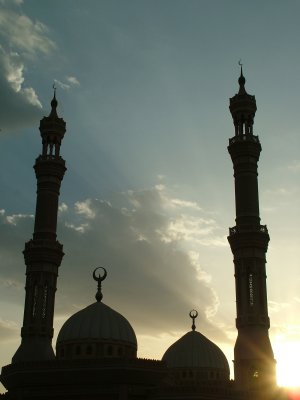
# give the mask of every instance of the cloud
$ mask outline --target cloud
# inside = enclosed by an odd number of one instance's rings
[[[293,172],[299,172],[300,170],[300,161],[298,160],[293,160],[293,162],[287,166],[288,169]]]
[[[23,77],[24,65],[20,57],[17,53],[8,53],[0,45],[0,87],[2,100],[0,110],[1,130],[5,133],[12,130],[16,130],[22,127],[31,125],[34,122],[41,117],[41,104],[33,88],[23,88],[24,76]]]
[[[161,233],[169,230],[170,218],[165,211],[165,202],[159,190],[155,189],[123,193],[108,201],[90,199],[75,203],[73,209],[69,207],[67,212],[63,214],[63,229],[62,234],[66,255],[61,273],[61,283],[65,287],[58,295],[57,303],[59,314],[71,313],[94,300],[92,294],[95,284],[91,278],[91,271],[97,266],[107,267],[109,277],[104,285],[104,301],[125,315],[141,334],[158,334],[175,331],[184,330],[187,325],[189,309],[198,308],[202,328],[210,329],[212,318],[218,307],[218,296],[209,285],[208,273],[203,271],[195,253],[190,253],[181,249],[181,240],[178,236],[169,241],[163,240]],[[226,336],[216,328],[220,337]],[[73,283],[65,286],[64,281]]]
[[[77,86],[81,85],[80,84],[79,80],[74,76],[67,76],[66,79],[70,84]]]
[[[25,82],[24,72],[28,67],[40,54],[47,55],[51,53],[56,47],[54,42],[48,36],[48,31],[46,26],[38,21],[34,21],[22,13],[19,8],[15,9],[11,7],[14,5],[20,5],[21,1],[13,1],[15,2],[2,1],[0,12],[0,88],[2,101],[0,109],[1,131],[5,133],[12,131],[16,131],[36,123],[42,116],[42,105],[34,88],[29,85]]]
[[[79,309],[93,302],[97,284],[93,280],[91,274],[94,268],[100,266],[107,267],[108,277],[103,284],[104,302],[126,316],[138,334],[156,336],[164,333],[185,332],[190,326],[188,312],[194,308],[199,311],[198,325],[203,333],[208,332],[211,339],[227,340],[225,330],[214,324],[214,318],[219,306],[218,296],[211,286],[209,274],[202,268],[200,258],[196,252],[186,250],[182,244],[182,239],[179,235],[169,241],[163,240],[161,232],[167,234],[170,224],[170,213],[173,209],[166,210],[166,193],[153,188],[148,190],[127,192],[116,194],[108,201],[93,199],[77,202],[73,205],[60,205],[58,237],[64,245],[65,256],[59,271],[58,289],[56,303],[56,314],[59,319],[66,318]],[[21,268],[23,243],[31,237],[33,217],[21,215],[7,215],[4,211],[0,216],[0,235],[6,239],[0,242],[0,252],[3,264],[7,265],[6,260],[10,260],[10,264],[0,272],[3,281],[24,281],[25,267]],[[211,235],[211,229],[200,233],[203,237]],[[21,303],[23,298],[17,290]],[[176,213],[180,207],[177,201]],[[187,208],[182,201],[183,209]],[[14,292],[13,285],[10,292]]]
[[[94,219],[96,215],[96,213],[94,209],[93,211],[92,201],[89,199],[82,202],[76,202],[75,205],[75,212],[80,215],[82,215],[88,219]]]
[[[298,190],[297,188],[289,189],[283,187],[279,187],[279,188],[272,189],[268,189],[264,191],[264,195],[267,195],[273,197],[277,196],[286,197],[294,195]]]
[[[17,49],[25,55],[30,57],[35,56],[40,53],[47,54],[54,50],[56,47],[55,43],[48,37],[48,29],[41,21],[34,21],[25,15],[20,13],[21,12],[2,7],[0,14],[0,34],[9,46],[9,47]]]
[[[268,302],[268,306],[270,314],[281,312],[285,309],[290,307],[291,305],[292,304],[282,302],[278,302],[270,300]]]
[[[54,81],[55,85],[56,85],[62,89],[64,90],[68,90],[70,87],[70,85],[63,82],[57,79],[54,79]]]
[[[4,341],[11,340],[15,340],[19,335],[19,326],[13,321],[8,320],[4,320],[0,318],[0,340]]]
[[[5,4],[8,5],[15,5],[19,6],[19,5],[23,4],[23,0],[0,0],[0,4],[5,5]]]
[[[68,90],[72,87],[75,86],[79,86],[80,84],[79,80],[76,77],[72,76],[67,76],[66,79],[67,82],[62,82],[61,80],[55,79],[54,80],[55,84],[60,87],[60,88],[64,90]]]
[[[58,210],[59,210],[60,213],[64,212],[68,210],[68,208],[67,203],[66,205],[63,201],[59,206]]]

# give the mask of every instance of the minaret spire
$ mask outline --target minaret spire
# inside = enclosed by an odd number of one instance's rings
[[[44,117],[40,122],[40,131],[42,139],[42,153],[36,160],[34,167],[37,180],[37,192],[35,222],[33,238],[25,244],[24,256],[26,267],[26,288],[23,326],[21,331],[22,341],[12,360],[13,363],[22,361],[43,360],[55,358],[51,343],[53,335],[53,320],[56,285],[58,271],[63,255],[63,247],[56,239],[58,204],[61,182],[66,171],[65,162],[60,155],[60,146],[66,130],[66,122],[57,116],[57,100],[54,86],[54,94],[51,104],[51,111],[48,117]]]
[[[53,86],[53,97],[51,101],[51,111],[49,117],[56,118],[58,118],[57,111],[56,111],[58,104],[56,97],[56,87],[54,83]]]
[[[245,88],[245,84],[246,80],[243,74],[243,65],[240,59],[239,63],[240,67],[240,76],[238,80],[239,86],[240,86],[239,91],[240,96],[242,94],[247,94]]]
[[[275,371],[275,361],[268,333],[270,325],[267,302],[266,273],[266,255],[269,239],[267,227],[260,224],[257,172],[258,162],[261,150],[261,146],[258,136],[253,135],[253,128],[256,105],[255,97],[248,94],[245,89],[245,80],[241,63],[241,68],[241,74],[239,78],[239,93],[230,99],[230,108],[235,128],[235,136],[229,140],[228,150],[233,163],[235,183],[236,227],[230,228],[228,238],[234,258],[236,290],[236,302],[237,312],[236,325],[238,333],[234,351],[234,369],[237,388],[245,390],[251,389],[261,385],[267,387],[276,383]]]

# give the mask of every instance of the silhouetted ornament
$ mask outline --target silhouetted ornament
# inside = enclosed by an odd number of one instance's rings
[[[195,324],[195,320],[198,316],[198,312],[197,311],[193,309],[193,310],[190,311],[189,315],[192,319],[193,323],[192,324],[192,329],[194,332],[196,328]]]
[[[240,59],[239,64],[241,68],[240,72],[240,76],[238,80],[239,86],[240,84],[239,94],[246,94],[245,85],[246,80],[243,74],[243,65]]]
[[[97,267],[93,272],[93,278],[97,283],[98,281],[98,290],[95,296],[96,300],[99,302],[102,300],[103,296],[101,289],[101,285],[102,281],[104,281],[107,275],[107,273],[106,269],[102,267]],[[97,278],[96,273],[96,272],[98,269],[102,269],[104,273],[102,277],[99,273],[98,277]]]
[[[53,87],[54,93],[53,98],[51,102],[51,107],[53,112],[54,110],[56,113],[56,110],[58,103],[56,99],[56,88],[54,83]]]
[[[134,331],[127,319],[119,313],[102,302],[101,282],[107,277],[107,272],[105,268],[100,267],[105,274],[96,276],[96,271],[100,268],[96,268],[93,272],[93,277],[98,283],[98,290],[96,296],[97,302],[90,305],[71,316],[63,325],[58,335],[56,347],[57,358],[71,359],[74,358],[98,358],[113,357],[132,358],[136,357],[137,347],[137,339]]]

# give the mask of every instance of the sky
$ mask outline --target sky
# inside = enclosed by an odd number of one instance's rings
[[[22,252],[33,231],[36,183],[32,166],[42,147],[38,128],[40,118],[49,114],[54,82],[57,89],[58,113],[67,122],[67,131],[60,150],[68,169],[62,184],[59,209],[58,238],[63,245],[65,254],[59,273],[55,312],[55,340],[60,327],[69,316],[93,302],[96,290],[91,271],[98,266],[106,267],[108,275],[103,285],[103,302],[121,313],[129,320],[137,335],[139,356],[160,359],[168,347],[191,328],[190,309],[198,310],[197,329],[217,344],[224,351],[232,369],[236,309],[232,255],[227,240],[228,228],[235,225],[234,183],[231,160],[227,151],[228,139],[234,135],[232,119],[228,109],[229,100],[238,90],[239,60],[242,59],[247,92],[256,96],[258,110],[255,117],[254,133],[259,136],[263,148],[259,165],[259,192],[262,224],[267,224],[271,239],[267,256],[267,275],[269,314],[271,321],[270,335],[282,384],[288,384],[280,374],[300,351],[299,289],[300,231],[299,195],[300,191],[300,136],[298,120],[300,104],[300,47],[299,2],[272,0],[209,0],[0,0],[0,238],[0,365],[8,364],[20,342],[24,299],[25,267]]]

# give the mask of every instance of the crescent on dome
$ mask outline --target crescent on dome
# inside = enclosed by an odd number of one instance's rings
[[[195,319],[196,319],[198,315],[198,311],[194,309],[190,311],[189,315],[192,320],[192,330],[195,331],[196,327],[195,323]]]
[[[198,317],[198,313],[197,310],[194,309],[190,311],[189,316],[193,319],[197,318]]]
[[[105,280],[106,276],[107,276],[107,272],[105,268],[103,267],[98,267],[94,269],[93,274],[93,279],[97,282],[103,282],[101,281]],[[100,273],[98,274],[100,275],[96,276],[96,271],[100,269],[104,270],[103,271],[103,275],[101,277]]]

